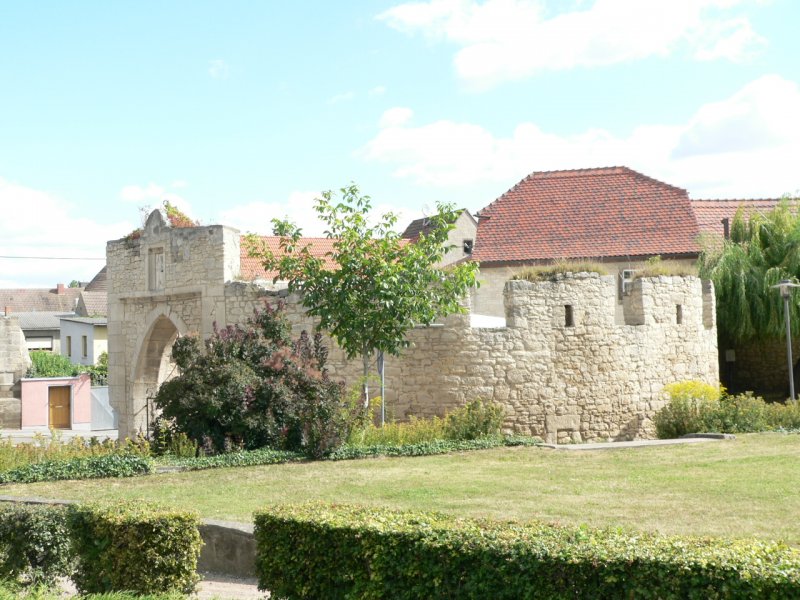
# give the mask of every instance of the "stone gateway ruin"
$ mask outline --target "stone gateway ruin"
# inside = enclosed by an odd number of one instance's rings
[[[717,341],[713,286],[695,277],[660,277],[635,279],[623,299],[624,324],[616,315],[618,283],[614,277],[588,273],[566,274],[546,282],[508,281],[504,287],[505,326],[477,328],[478,319],[470,313],[453,315],[432,326],[416,328],[408,335],[411,346],[399,357],[386,357],[386,403],[388,414],[399,419],[437,415],[476,398],[493,400],[504,406],[506,430],[539,436],[552,443],[653,437],[652,417],[665,402],[663,386],[674,381],[694,379],[714,384],[718,381]],[[286,313],[296,334],[314,329],[314,322],[305,315],[296,298],[269,282],[242,277],[242,240],[238,230],[218,225],[188,228],[168,228],[158,211],[152,212],[140,237],[109,241],[107,248],[109,283],[109,382],[111,403],[118,413],[121,437],[145,430],[154,410],[150,401],[160,384],[175,373],[169,350],[177,336],[193,333],[205,338],[211,334],[214,326],[244,322],[261,303],[286,299]],[[356,386],[361,372],[360,361],[347,362],[339,349],[331,344],[329,367],[332,375]]]

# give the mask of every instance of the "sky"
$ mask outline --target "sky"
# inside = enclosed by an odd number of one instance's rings
[[[380,212],[396,211],[402,224],[433,211],[439,201],[478,211],[533,171],[624,165],[688,191],[691,198],[757,198],[799,193],[800,174],[800,2],[793,0],[486,0],[211,1],[143,0],[131,2],[41,0],[18,2],[0,1],[0,287],[55,287],[57,282],[87,281],[104,265],[105,241],[122,237],[142,224],[142,215],[168,200],[205,225],[222,224],[264,234],[271,233],[271,218],[290,218],[310,236],[324,231],[313,215],[313,200],[322,191],[357,184]]]

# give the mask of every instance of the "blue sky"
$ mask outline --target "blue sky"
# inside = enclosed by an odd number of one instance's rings
[[[800,4],[791,0],[577,0],[573,1],[471,0],[308,2],[197,1],[75,2],[0,2],[0,256],[103,257],[106,240],[121,237],[140,224],[140,209],[170,199],[204,224],[220,223],[269,234],[271,217],[291,217],[309,234],[321,232],[310,208],[318,192],[356,182],[380,208],[398,211],[404,222],[429,210],[440,200],[479,210],[532,171],[623,164],[689,191],[691,197],[774,197],[800,189]],[[91,278],[103,261],[0,259],[0,287],[54,286],[56,282]]]

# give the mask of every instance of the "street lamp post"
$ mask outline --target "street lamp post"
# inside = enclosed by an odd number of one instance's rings
[[[773,288],[778,288],[784,301],[784,307],[787,345],[787,357],[789,382],[790,398],[793,404],[795,401],[795,394],[793,370],[792,345],[791,336],[790,306],[789,302],[791,294],[791,288],[800,287],[800,284],[794,283],[788,279],[784,279],[778,284],[771,286]]]

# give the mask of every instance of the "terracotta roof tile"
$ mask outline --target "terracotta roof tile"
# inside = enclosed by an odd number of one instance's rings
[[[241,242],[240,267],[240,276],[243,280],[250,281],[261,279],[267,279],[272,280],[278,274],[274,271],[265,271],[259,259],[250,257],[248,253],[248,249],[243,235]],[[328,267],[333,264],[327,254],[333,251],[333,243],[337,240],[329,238],[321,238],[305,237],[300,239],[300,247],[308,246],[312,255],[325,259]],[[280,237],[274,236],[260,236],[269,250],[276,254],[280,252],[279,243]]]
[[[745,217],[749,218],[754,213],[765,213],[775,208],[782,199],[718,199],[712,200],[692,199],[691,204],[701,232],[720,235],[724,235],[723,219],[727,218],[732,222],[735,215],[739,208],[743,209]]]
[[[698,228],[686,191],[645,176],[626,167],[602,168],[532,173],[480,212],[473,259],[484,263],[499,262],[520,262],[566,258],[601,258],[661,255],[696,255],[700,250],[697,242]]]

